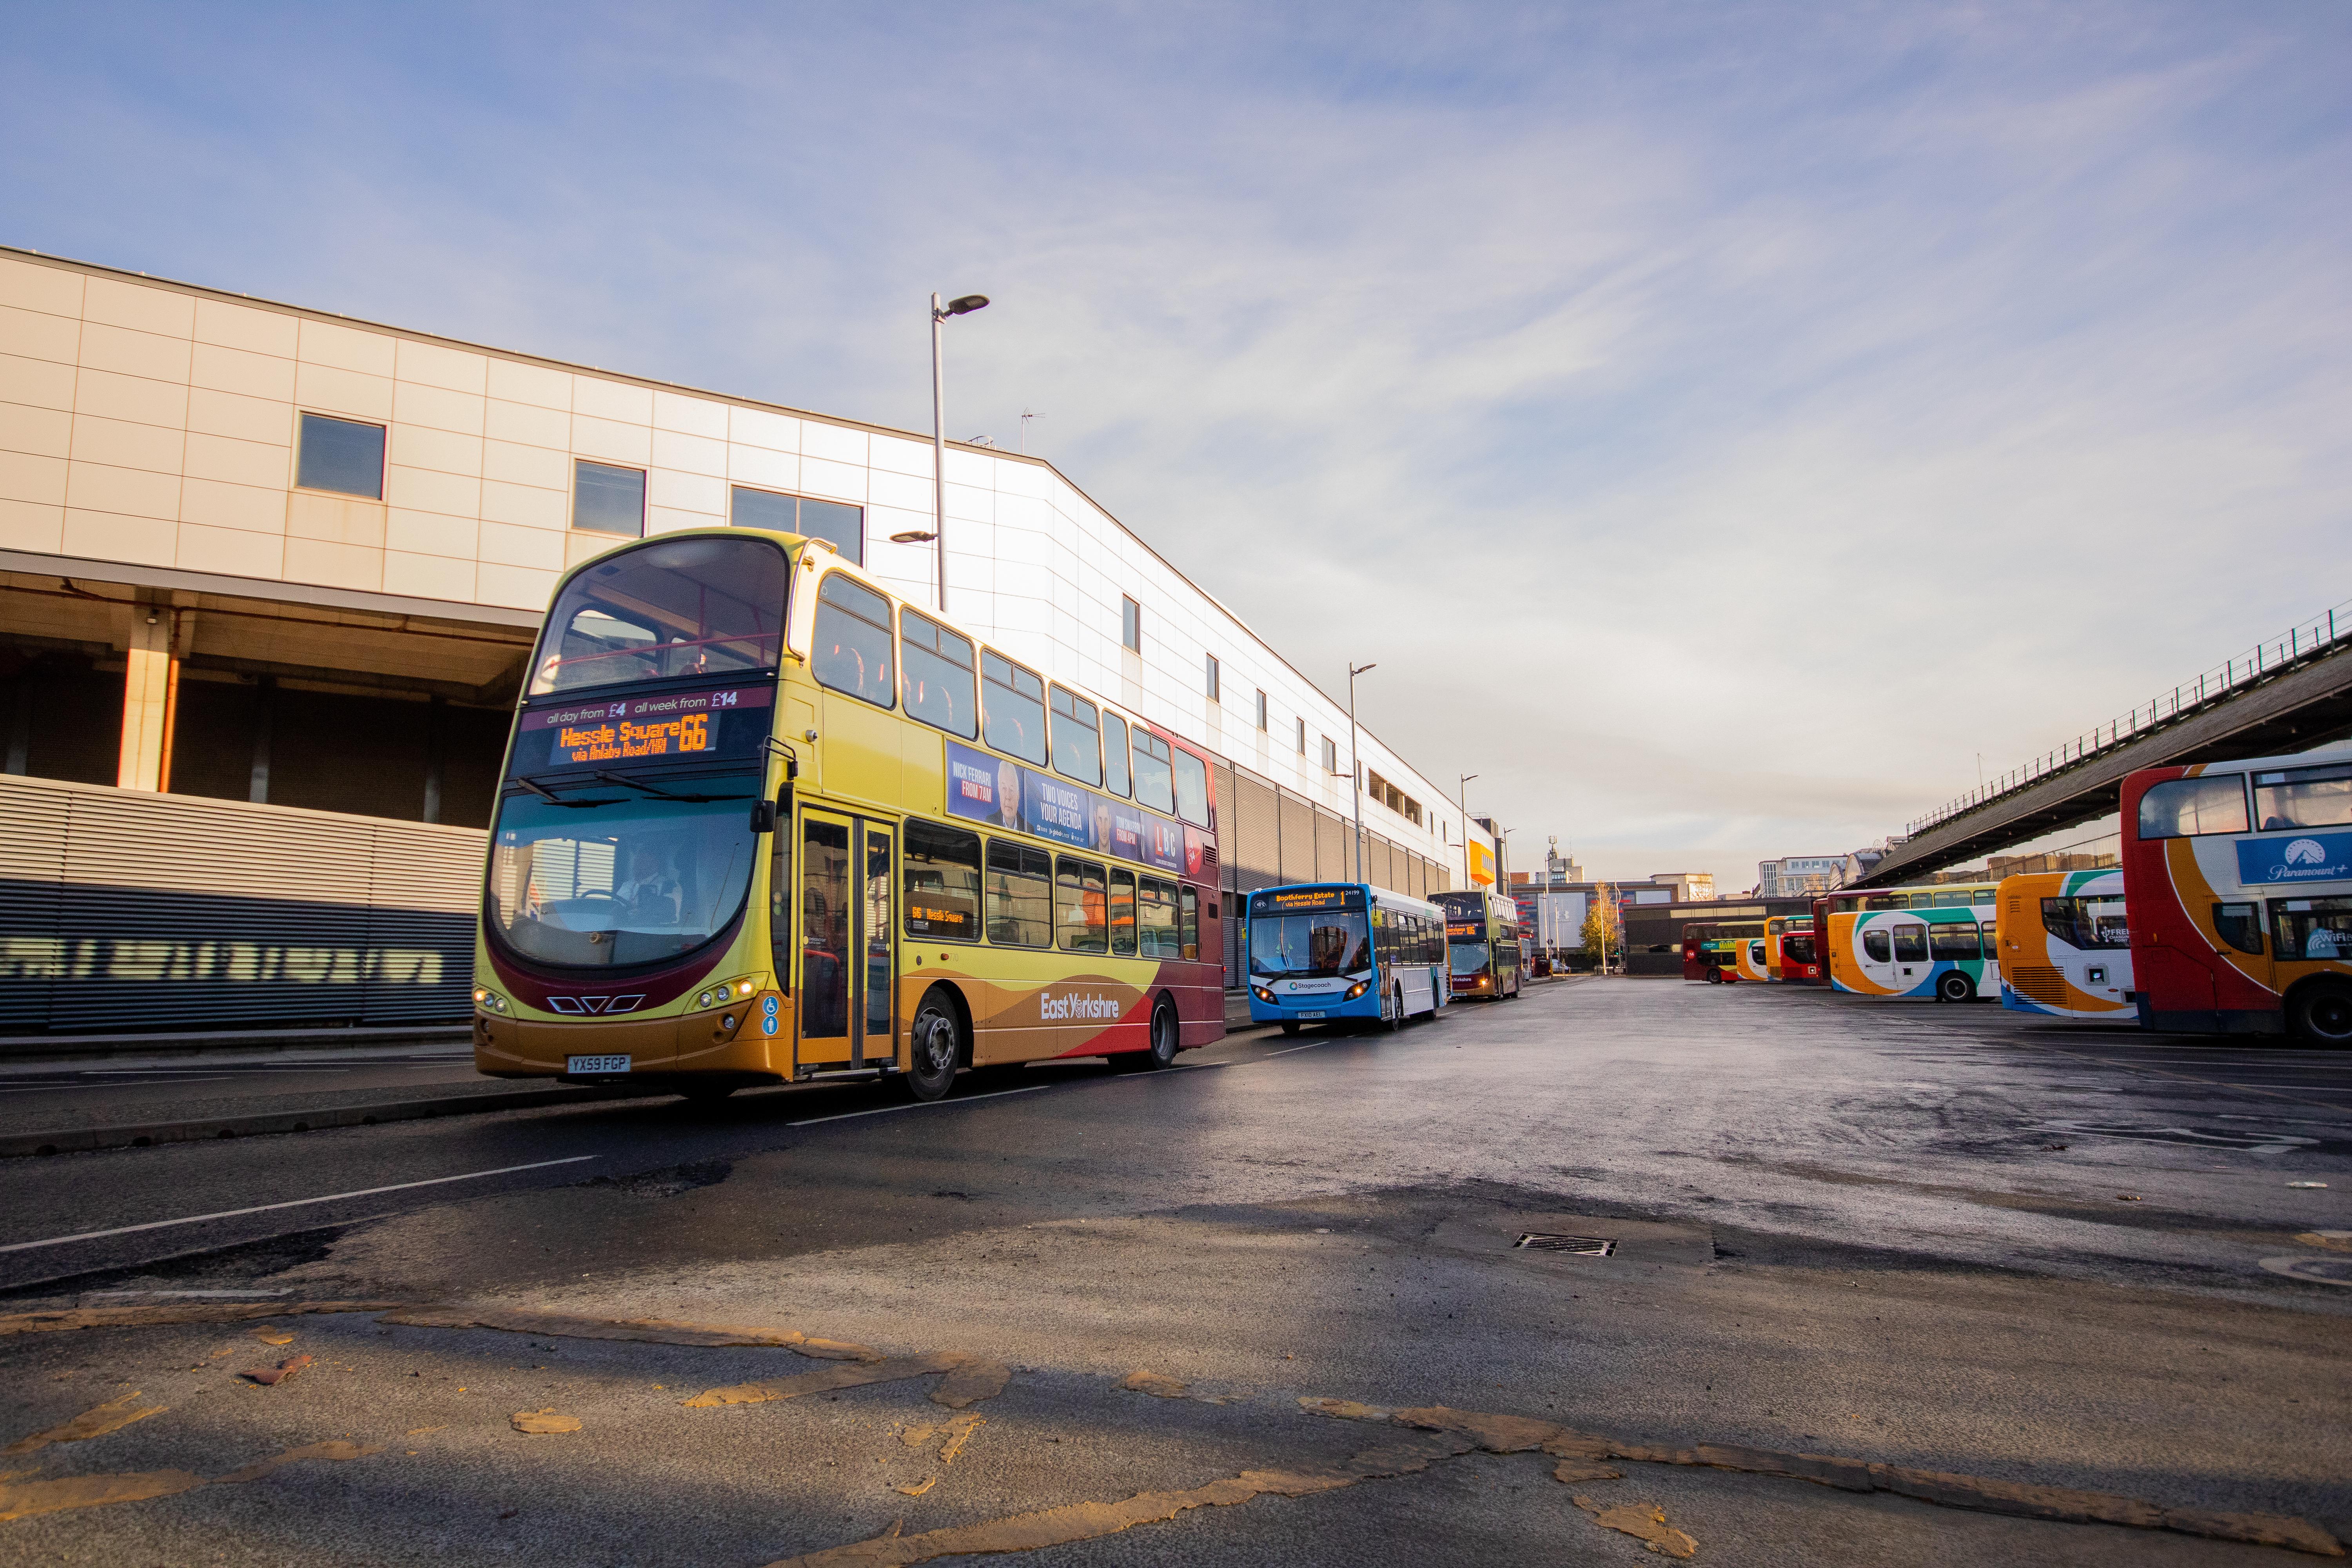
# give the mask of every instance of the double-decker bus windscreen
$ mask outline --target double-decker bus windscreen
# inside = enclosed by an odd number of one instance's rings
[[[783,550],[767,540],[698,537],[652,543],[625,552],[572,577],[551,610],[542,634],[530,689],[530,697],[623,684],[774,669],[780,661],[789,574]]]
[[[742,907],[751,877],[755,838],[748,832],[751,805],[760,787],[757,774],[749,772],[681,780],[674,773],[664,777],[669,799],[614,784],[573,784],[548,797],[510,795],[500,804],[485,912],[495,937],[521,957],[569,967],[622,967],[675,960],[729,928]]]
[[[1453,936],[1449,941],[1448,951],[1451,973],[1456,975],[1476,975],[1486,972],[1491,960],[1491,947],[1486,942]]]

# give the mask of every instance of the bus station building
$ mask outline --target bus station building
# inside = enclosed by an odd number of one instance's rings
[[[730,522],[822,534],[915,605],[936,602],[934,546],[891,536],[944,531],[950,617],[1009,654],[1106,696],[1213,753],[1228,890],[1351,874],[1355,768],[1364,776],[1365,880],[1418,895],[1505,876],[1498,835],[1467,822],[1434,783],[1366,729],[1351,760],[1345,707],[1044,458],[950,443],[944,530],[933,514],[932,444],[922,435],[4,247],[0,252],[0,804],[8,824],[0,865],[0,1032],[286,1025],[388,1025],[466,1015],[478,879],[502,749],[534,634],[561,571],[626,538]]]

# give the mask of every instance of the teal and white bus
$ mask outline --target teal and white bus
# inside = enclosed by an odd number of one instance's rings
[[[1247,895],[1244,936],[1252,1022],[1279,1024],[1286,1035],[1296,1035],[1305,1024],[1368,1020],[1399,1029],[1411,1016],[1435,1016],[1449,1000],[1444,982],[1446,914],[1437,904],[1363,883],[1315,883],[1261,889]]]

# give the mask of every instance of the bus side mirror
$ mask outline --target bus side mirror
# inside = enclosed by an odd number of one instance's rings
[[[775,803],[765,798],[754,802],[751,809],[750,825],[751,830],[755,836],[772,833],[776,827],[777,814]]]

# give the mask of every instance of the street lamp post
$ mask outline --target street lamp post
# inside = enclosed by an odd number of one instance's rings
[[[1376,662],[1359,667],[1349,665],[1349,715],[1350,722],[1349,748],[1354,799],[1355,833],[1355,881],[1363,882],[1364,836],[1361,813],[1363,785],[1363,770],[1358,750],[1358,730],[1355,708],[1355,681],[1357,677],[1376,668]]]
[[[1465,838],[1464,843],[1465,882],[1469,880],[1470,864],[1468,854],[1468,837],[1470,822],[1466,810],[1466,783],[1479,776],[1475,773],[1460,774],[1457,783],[1457,808],[1461,813],[1465,826]]]
[[[934,378],[934,433],[935,524],[932,538],[937,566],[937,607],[943,615],[946,611],[944,437],[944,413],[943,324],[950,317],[966,315],[990,304],[986,295],[965,295],[943,305],[940,294],[933,292],[930,302],[930,313]]]

